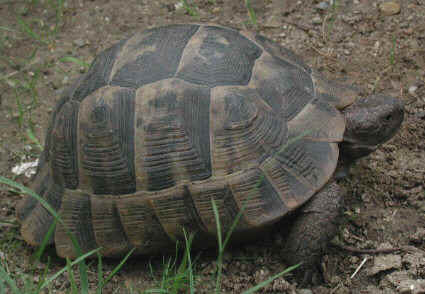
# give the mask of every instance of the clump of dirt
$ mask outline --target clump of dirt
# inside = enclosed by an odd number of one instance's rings
[[[195,1],[191,10],[187,10],[176,0],[142,1],[138,0],[118,1],[98,0],[86,1],[64,1],[63,16],[58,21],[56,10],[48,6],[48,1],[19,2],[11,1],[5,6],[0,6],[0,26],[9,28],[1,31],[0,96],[0,175],[12,178],[11,168],[17,163],[35,159],[39,151],[26,132],[29,127],[43,143],[49,116],[62,90],[85,69],[82,63],[64,63],[64,57],[71,56],[88,63],[92,61],[95,54],[133,33],[153,26],[185,22],[211,22],[256,31],[295,51],[310,65],[332,79],[345,81],[363,89],[365,94],[384,93],[400,98],[405,104],[406,113],[403,125],[396,137],[354,167],[351,176],[342,183],[346,190],[345,221],[341,226],[338,242],[348,246],[364,249],[393,247],[401,250],[385,254],[369,254],[348,252],[332,245],[321,263],[325,280],[321,286],[310,289],[300,289],[290,275],[277,279],[263,290],[268,293],[384,293],[424,293],[425,265],[425,144],[425,2],[421,0],[395,1],[346,0],[334,1],[251,1],[257,17],[257,26],[252,24],[243,1]],[[258,243],[230,249],[224,259],[223,293],[238,293],[283,270],[287,265],[282,263],[279,250],[281,246],[279,236],[273,236]],[[28,272],[30,268],[29,257],[34,251],[20,239],[13,207],[22,196],[3,188],[0,192],[0,259],[6,260],[10,271]],[[131,289],[146,289],[156,284],[148,268],[149,258],[131,259],[108,287],[106,293],[116,290],[125,293]],[[215,251],[203,252],[197,263],[199,292],[210,293],[214,287],[213,279]],[[61,294],[68,286],[63,277],[54,283],[53,288]],[[53,258],[51,268],[52,272],[64,266],[64,262]],[[21,22],[27,23],[40,37],[28,34]],[[153,259],[153,268],[160,272],[162,261]],[[107,273],[117,262],[106,261]],[[28,178],[18,176],[17,181],[27,185]],[[96,278],[94,273],[90,278],[94,285]],[[42,273],[42,263],[36,272]]]

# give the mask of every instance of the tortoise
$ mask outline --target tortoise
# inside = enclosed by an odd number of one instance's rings
[[[359,90],[326,79],[305,64],[296,54],[261,35],[216,25],[198,24],[176,24],[149,29],[119,42],[98,55],[87,72],[65,91],[53,112],[37,171],[31,187],[59,212],[66,226],[75,236],[84,252],[99,247],[104,256],[121,256],[134,247],[137,254],[154,254],[174,246],[175,241],[184,240],[184,232],[195,232],[194,244],[201,247],[212,245],[217,233],[212,201],[216,203],[223,232],[228,231],[238,213],[243,211],[234,233],[235,241],[258,237],[264,229],[285,224],[285,241],[282,250],[284,257],[291,263],[304,262],[303,276],[309,280],[329,241],[336,233],[343,195],[336,181],[337,176],[344,176],[354,161],[370,153],[396,133],[403,121],[403,103],[398,99],[383,95],[363,96]],[[23,200],[17,208],[23,238],[31,245],[39,245],[54,219],[40,203],[30,197]],[[75,257],[76,253],[62,225],[58,225],[50,242],[56,245],[57,254],[62,257]]]

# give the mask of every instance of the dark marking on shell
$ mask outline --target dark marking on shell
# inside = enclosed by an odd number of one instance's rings
[[[122,223],[121,222],[120,216],[114,199],[109,197],[95,196],[91,198],[92,224],[97,246],[102,247],[102,254],[109,256],[119,256],[129,251],[131,247],[128,240]]]
[[[186,143],[187,138],[185,138],[178,120],[176,120],[177,98],[176,94],[167,92],[156,99],[150,101],[150,106],[155,109],[159,110],[165,114],[144,126],[145,134],[145,143],[146,149],[145,160],[145,167],[148,177],[148,185],[147,190],[161,190],[175,185],[175,181],[173,171],[173,159],[171,154],[178,152],[178,143]]]
[[[210,90],[201,86],[200,88],[189,89],[183,90],[183,99],[181,99],[184,127],[187,135],[190,140],[190,144],[193,149],[194,155],[193,159],[185,167],[187,172],[190,176],[190,180],[193,181],[206,179],[210,177],[212,173],[210,149],[210,105],[211,101],[210,94]]]
[[[217,174],[224,175],[239,171],[259,164],[267,157],[285,142],[287,135],[287,129],[286,122],[276,115],[267,107],[261,102],[261,98],[255,90],[251,89],[236,87],[227,87],[222,89],[218,88],[214,89],[213,96],[213,106],[212,112],[214,116],[212,129],[214,169]]]
[[[203,26],[198,33],[188,45],[183,55],[181,65],[176,77],[181,78],[189,82],[213,87],[221,85],[246,85],[250,81],[252,69],[256,59],[261,55],[262,51],[256,44],[247,39],[236,31],[219,27],[209,26]]]
[[[283,102],[281,106],[281,113],[286,121],[290,121],[310,102],[314,99],[311,93],[297,87],[290,87],[287,91],[283,93]]]
[[[313,83],[310,75],[305,72],[304,70],[285,61],[265,54],[259,61],[254,69],[252,81],[251,82],[252,86],[256,87],[258,92],[266,103],[277,113],[281,113],[291,107],[291,116],[295,116],[308,102],[314,98],[314,92]]]
[[[72,98],[80,102],[86,97],[98,89],[108,84],[110,79],[111,70],[118,54],[124,44],[126,43],[127,39],[125,39],[117,43],[111,47],[99,53],[94,60],[91,65],[87,73],[83,76],[75,90],[72,94]]]
[[[151,29],[143,33],[142,38],[132,50],[134,49],[135,59],[130,61],[117,70],[116,74],[112,78],[111,85],[116,85],[124,87],[138,88],[146,84],[168,78],[173,77],[177,70],[184,49],[191,37],[195,34],[199,27],[198,25],[174,25]],[[136,35],[132,38],[139,38],[139,35]],[[142,52],[141,54],[136,51]]]
[[[49,185],[51,181],[51,177],[49,169],[45,167],[37,173],[37,176],[32,183],[31,187],[34,192],[38,195],[42,197],[46,194]],[[19,221],[22,222],[30,215],[39,202],[35,198],[28,195],[19,204],[17,208],[17,213],[16,215]]]
[[[112,194],[116,195],[132,193],[136,191],[134,164],[134,94],[134,90],[121,88],[112,92],[112,105],[108,104],[103,98],[99,98],[91,110],[89,121],[82,125],[83,130],[82,165],[86,173],[90,177],[92,188],[95,194]]]
[[[155,213],[164,229],[173,241],[179,240],[181,241],[185,240],[183,229],[202,234],[202,232],[206,232],[206,229],[199,216],[190,193],[188,189],[184,185],[180,185],[173,188],[162,194],[161,197],[154,198],[152,201]]]
[[[335,151],[329,142],[312,141],[308,139],[298,138],[289,138],[291,142],[280,151],[273,156],[279,163],[302,183],[307,186],[310,190],[314,191],[319,188],[322,183],[334,170],[338,152],[335,155]]]
[[[191,85],[180,80],[171,79],[149,85],[140,89],[137,93],[138,106],[137,129],[137,139],[143,154],[137,159],[141,182],[140,187],[146,190],[154,191],[172,187],[182,180],[202,180],[211,177],[210,140],[209,130],[210,118],[210,88]]]
[[[31,209],[33,203],[29,202],[26,212],[27,214],[21,228],[22,235],[28,240],[31,240],[31,244],[41,244],[45,236],[53,222],[54,218],[44,207],[41,203],[37,202]],[[41,194],[40,196],[56,211],[58,210],[61,205],[64,189],[63,185],[58,184],[52,181],[48,172],[45,178],[38,182],[38,189]],[[44,183],[45,179],[49,179],[47,183]]]
[[[256,34],[255,37],[255,41],[259,43],[267,52],[276,57],[299,67],[306,71],[309,74],[311,74],[311,68],[307,66],[301,57],[296,54],[292,51],[282,46],[278,46],[275,42],[261,35]]]
[[[261,170],[257,168],[254,168],[234,178],[230,183],[230,187],[240,209],[244,206],[244,218],[253,228],[277,221],[282,215],[288,211],[287,207],[283,203],[280,196],[270,183]]]
[[[303,203],[314,192],[310,187],[306,185],[301,181],[293,174],[284,167],[279,161],[272,157],[270,157],[262,164],[261,168],[266,176],[269,180],[271,185],[273,185],[280,196],[280,198],[284,204],[288,208],[283,210],[284,212],[293,210]]]
[[[66,188],[72,189],[76,189],[79,181],[78,168],[77,140],[78,112],[80,104],[71,100],[64,104],[56,118],[52,132],[52,147],[50,152],[52,153],[52,169],[56,171],[53,174],[53,180],[59,183],[63,182]]]
[[[159,221],[152,207],[143,192],[141,193],[130,195],[117,202],[117,206],[123,228],[128,239],[131,245],[136,247],[143,252],[160,252],[166,243],[171,247],[173,243]]]
[[[213,236],[217,236],[217,230],[214,213],[212,205],[212,199],[214,200],[218,211],[222,232],[224,236],[231,227],[236,218],[237,215],[240,211],[240,209],[235,201],[234,196],[228,184],[223,181],[217,181],[213,183],[206,183],[202,185],[192,185],[191,189],[192,198],[201,219],[207,231]],[[235,231],[242,231],[248,228],[249,226],[243,218],[239,219]]]
[[[93,230],[90,195],[84,192],[76,190],[66,190],[63,196],[59,213],[64,224],[58,224],[56,228],[55,237],[56,249],[59,256],[66,257],[75,257],[77,254],[75,247],[66,232],[64,227],[65,225],[68,230],[75,238],[83,252],[87,252],[94,249],[98,248]]]

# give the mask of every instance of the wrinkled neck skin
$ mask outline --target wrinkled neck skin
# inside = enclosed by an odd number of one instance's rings
[[[336,178],[341,178],[347,176],[350,168],[358,159],[368,155],[374,151],[381,145],[393,137],[399,129],[403,120],[404,110],[404,105],[399,99],[382,95],[375,95],[364,98],[360,98],[354,103],[343,110],[346,122],[346,128],[343,141],[340,144],[340,157],[335,175]]]

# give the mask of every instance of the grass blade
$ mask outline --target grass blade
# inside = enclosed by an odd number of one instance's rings
[[[42,151],[44,150],[43,146],[34,134],[32,130],[29,128],[27,128],[26,132],[27,136],[31,142],[32,142]]]
[[[250,18],[251,23],[255,26],[257,25],[257,20],[255,12],[251,5],[250,0],[245,0],[245,4]]]
[[[66,269],[68,273],[69,276],[68,279],[70,283],[71,287],[71,293],[78,294],[77,286],[75,281],[74,272],[73,274],[71,263],[69,258],[66,258]]]
[[[97,265],[98,271],[98,287],[96,291],[97,294],[101,294],[102,293],[102,289],[101,285],[103,282],[104,281],[103,276],[103,270],[102,257],[100,253],[98,251],[97,255],[98,259],[98,267]]]
[[[127,260],[131,255],[134,252],[135,248],[132,248],[128,253],[121,261],[113,270],[108,276],[105,280],[103,280],[100,286],[101,289],[105,286],[116,273],[120,270]]]
[[[219,218],[219,213],[214,199],[212,197],[211,201],[215,219],[216,223],[217,231],[218,244],[219,246],[217,262],[217,271],[216,284],[215,293],[220,293],[221,285],[222,265],[222,258],[224,251],[224,249],[222,241],[222,237],[221,226]]]
[[[22,31],[27,34],[32,38],[40,42],[45,45],[48,45],[48,42],[44,41],[41,37],[40,35],[39,35],[30,28],[22,19],[18,17],[17,20],[20,26]]]
[[[0,282],[3,281],[8,284],[13,294],[20,294],[20,292],[16,285],[16,284],[6,271],[4,269],[1,265],[0,267]]]
[[[254,293],[260,289],[264,287],[277,278],[278,278],[288,273],[297,268],[300,264],[296,264],[296,265],[289,267],[283,271],[273,276],[266,280],[251,288],[246,291],[243,292],[243,294],[250,294]]]
[[[55,218],[49,229],[47,233],[44,237],[41,244],[33,256],[32,255],[33,260],[40,261],[40,258],[49,242],[50,238],[51,238],[56,227],[57,221]]]
[[[188,262],[189,278],[189,284],[190,294],[192,294],[195,292],[194,285],[194,281],[193,274],[191,257],[190,252],[192,241],[194,237],[194,235],[190,233],[189,240],[187,236],[186,230],[183,229],[185,239],[186,247],[186,253]]]
[[[64,267],[64,268],[60,270],[51,276],[50,278],[46,279],[40,288],[41,289],[45,288],[46,287],[55,279],[66,271],[67,271],[67,267]],[[72,262],[71,263],[70,265],[71,267],[75,265],[76,264],[78,264],[86,259],[86,258],[99,251],[102,248],[98,248],[80,256]],[[81,293],[83,293],[83,290],[81,290]]]
[[[217,236],[218,240],[219,250],[220,252],[223,248],[221,226],[219,218],[219,213],[214,199],[212,197],[211,201],[213,210],[216,223],[217,231]]]
[[[188,14],[191,16],[195,17],[199,17],[199,14],[196,9],[198,8],[194,5],[192,6],[186,1],[188,0],[182,0],[183,6]]]
[[[44,199],[36,193],[30,189],[22,185],[4,177],[0,176],[0,183],[2,183],[12,187],[16,189],[22,193],[30,196],[35,198],[55,219],[58,222],[63,226],[73,245],[75,250],[76,250],[77,256],[86,256],[86,254],[83,255],[81,248],[78,243],[78,242],[72,233],[68,229],[61,218],[45,199]],[[81,287],[81,293],[84,294],[88,293],[88,282],[87,267],[83,259],[78,258],[75,260],[79,260],[79,267]]]
[[[78,65],[87,69],[90,67],[90,64],[80,59],[70,56],[67,56],[60,58],[59,61],[64,63],[69,62],[74,63]]]
[[[24,194],[28,195],[35,198],[36,200],[40,202],[47,211],[54,216],[54,217],[60,224],[64,225],[63,221],[61,219],[54,209],[51,207],[49,203],[33,191],[30,189],[16,182],[2,176],[0,176],[0,183],[2,183],[12,187]]]

